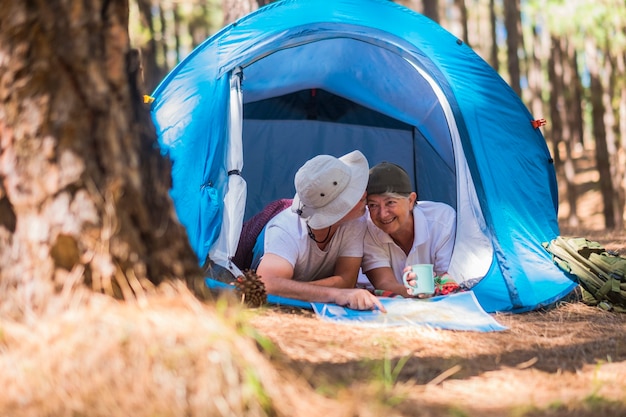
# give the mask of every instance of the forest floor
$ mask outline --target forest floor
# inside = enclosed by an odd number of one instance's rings
[[[324,322],[307,310],[268,308],[252,318],[252,325],[280,348],[285,366],[295,370],[316,390],[332,397],[342,392],[361,392],[362,405],[353,405],[353,415],[454,416],[626,416],[626,314],[609,312],[577,302],[562,303],[548,310],[519,314],[493,314],[494,318],[509,330],[488,333],[449,331],[418,328],[371,329]],[[566,226],[564,220],[569,208],[561,201],[561,235],[585,237],[602,243],[608,248],[626,255],[626,231],[610,232],[603,230],[600,198],[595,171],[589,168],[591,159],[579,158],[577,188],[584,191],[579,197],[580,224],[575,227]],[[373,411],[372,398],[377,398],[385,410]],[[372,389],[372,380],[379,381],[378,389]]]
[[[77,274],[57,297],[43,298],[37,282],[8,291],[0,304],[19,315],[0,314],[0,416],[23,417],[62,416],[116,417],[201,416],[296,417],[314,415],[337,417],[448,416],[453,417],[501,417],[626,416],[626,314],[612,313],[577,302],[562,302],[548,310],[517,314],[493,314],[494,319],[508,328],[500,332],[482,332],[437,330],[425,327],[374,329],[323,322],[312,311],[272,306],[252,310],[225,302],[201,303],[177,283],[166,284],[153,296],[123,303],[80,286]],[[596,177],[589,158],[578,158],[579,224],[574,227],[562,225],[561,235],[586,237],[626,255],[626,232],[604,232]],[[562,223],[569,209],[562,201]]]

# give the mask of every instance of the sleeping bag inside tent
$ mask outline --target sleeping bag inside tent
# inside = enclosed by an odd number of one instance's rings
[[[266,6],[238,20],[202,43],[163,80],[153,94],[152,112],[162,153],[172,160],[172,196],[177,212],[201,264],[208,257],[231,270],[243,222],[274,200],[294,197],[294,174],[305,161],[318,154],[342,155],[356,149],[364,153],[371,166],[383,161],[398,163],[409,172],[420,199],[445,202],[457,210],[457,234],[449,273],[472,288],[482,307],[489,312],[501,311],[522,312],[550,304],[570,292],[577,285],[556,267],[541,244],[558,236],[556,178],[552,160],[541,132],[532,125],[533,118],[519,98],[500,76],[468,46],[428,18],[388,0],[283,0]]]

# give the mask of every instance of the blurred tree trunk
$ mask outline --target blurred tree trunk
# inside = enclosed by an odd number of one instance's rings
[[[530,98],[530,109],[535,119],[541,118],[545,116],[544,103],[542,98],[542,94],[544,90],[544,80],[542,64],[550,55],[550,40],[546,35],[549,33],[543,28],[539,28],[534,24],[533,26],[531,42],[531,60],[529,70],[529,79],[528,79]]]
[[[233,22],[247,14],[275,1],[277,0],[222,0],[223,17],[224,15],[223,24],[224,26]]]
[[[563,170],[563,157],[560,152],[561,144],[563,141],[562,129],[563,131],[563,122],[559,108],[559,99],[562,95],[562,80],[560,79],[561,69],[561,57],[560,46],[557,39],[552,36],[551,43],[551,53],[548,62],[548,78],[550,86],[550,93],[549,100],[551,125],[550,126],[550,135],[553,149],[552,150],[556,172],[561,173]],[[566,190],[568,196],[571,195],[570,190],[575,184],[566,177]],[[570,206],[570,214],[575,211],[575,207]]]
[[[621,200],[620,203],[623,222],[626,215],[626,54],[622,50],[617,56],[617,73],[616,77],[617,81],[616,89],[618,96],[618,130],[619,146],[617,151],[616,168],[620,171],[621,183],[617,187],[619,191]],[[626,225],[622,225],[623,230]]]
[[[458,24],[460,25],[461,31],[460,37],[465,43],[469,45],[468,22],[468,17],[466,5],[464,0],[455,0],[453,5],[455,13],[458,17]]]
[[[149,36],[145,44],[141,46],[141,55],[143,70],[144,83],[147,90],[152,91],[164,75],[165,69],[158,64],[157,57],[157,45],[156,40],[157,36],[154,25],[152,13],[152,5],[151,0],[136,0],[139,12],[139,17],[144,28],[148,28]]]
[[[517,94],[521,97],[520,70],[520,64],[519,55],[520,47],[523,45],[521,27],[520,0],[504,0],[505,27],[507,32],[507,62],[509,77],[509,84]]]
[[[600,70],[600,59],[598,55],[598,48],[593,38],[587,38],[585,42],[586,63],[589,72],[590,82],[589,86],[592,118],[592,130],[595,143],[596,163],[599,174],[600,188],[603,204],[603,212],[605,219],[605,227],[612,230],[615,226],[615,214],[613,202],[613,191],[609,152],[607,145],[606,125],[604,119],[606,111],[604,101],[605,90],[602,82]]]
[[[562,170],[565,179],[567,200],[569,205],[569,214],[567,220],[568,225],[575,227],[579,225],[579,221],[577,204],[578,192],[575,180],[576,172],[573,159],[573,139],[570,127],[568,114],[574,110],[570,107],[576,104],[567,99],[568,91],[572,81],[572,73],[569,58],[567,54],[567,41],[563,38],[558,38],[553,36],[551,40],[552,46],[548,65],[549,81],[551,86],[550,97],[550,114],[552,122],[552,138],[554,146],[554,152],[555,166],[558,171]],[[564,156],[560,154],[561,142],[563,146]]]
[[[257,0],[222,0],[223,16],[223,27],[235,21],[245,15],[257,9],[258,5]]]
[[[489,57],[489,62],[496,72],[499,72],[499,67],[498,50],[496,28],[496,21],[495,0],[489,0],[489,21],[491,34],[492,44]]]
[[[180,62],[183,57],[183,53],[182,49],[181,38],[184,35],[181,33],[182,19],[180,13],[180,6],[178,2],[174,2],[172,5],[172,11],[174,27],[173,33],[174,41],[174,46],[176,59],[176,63]]]
[[[578,54],[576,46],[574,42],[568,41],[568,47],[567,51],[568,61],[568,65],[571,76],[567,81],[568,91],[568,100],[571,104],[567,107],[571,110],[567,114],[570,128],[572,135],[572,143],[575,148],[584,148],[583,138],[584,136],[584,120],[582,102],[583,104],[583,88],[578,67]]]
[[[439,0],[423,0],[423,14],[436,22],[440,22],[439,7]]]
[[[603,84],[607,87],[603,96],[603,103],[606,111],[604,119],[606,126],[606,137],[608,157],[610,162],[610,168],[612,188],[614,195],[613,201],[614,211],[614,228],[619,229],[623,229],[624,225],[623,217],[624,209],[624,194],[622,184],[624,177],[624,167],[619,165],[619,154],[618,150],[620,141],[618,137],[619,133],[618,117],[617,115],[619,108],[613,104],[619,102],[617,83],[623,79],[625,73],[619,73],[619,69],[616,60],[616,56],[612,54],[610,46],[612,40],[606,40],[606,44],[602,56],[604,57]]]
[[[0,290],[5,304],[10,294],[19,300],[22,310],[35,309],[46,301],[51,292],[70,289],[85,282],[95,290],[126,299],[138,297],[165,280],[183,278],[203,291],[201,270],[188,242],[184,228],[177,222],[170,195],[170,164],[160,156],[149,112],[141,102],[138,55],[128,47],[128,1],[85,0],[81,2],[2,2],[0,9],[0,54],[12,58],[0,60],[0,73],[4,75],[0,88]]]
[[[206,2],[203,2],[194,8],[194,12],[188,23],[188,28],[191,38],[191,50],[195,49],[202,42],[209,37],[209,28],[208,22],[210,15]]]

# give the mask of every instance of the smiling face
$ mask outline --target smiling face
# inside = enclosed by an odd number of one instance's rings
[[[413,229],[413,223],[412,210],[414,206],[417,195],[413,192],[407,197],[403,197],[395,194],[391,195],[387,194],[376,194],[367,196],[367,204],[372,222],[383,231],[393,237],[400,231]]]

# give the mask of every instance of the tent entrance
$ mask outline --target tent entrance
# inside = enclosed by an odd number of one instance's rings
[[[245,218],[252,216],[273,200],[293,196],[295,192],[293,181],[297,169],[313,156],[324,153],[339,156],[357,149],[364,153],[371,165],[384,160],[394,161],[407,169],[411,177],[415,182],[414,157],[414,127],[321,89],[307,89],[277,97],[244,104],[243,137],[243,153],[244,161],[242,175],[248,185],[248,193]]]
[[[492,265],[493,251],[461,144],[459,134],[448,98],[434,79],[416,61],[371,44],[344,38],[322,40],[274,52],[244,68],[242,87],[243,118],[242,123],[243,179],[248,183],[244,219],[249,218],[274,199],[290,197],[295,194],[293,179],[298,168],[313,156],[320,154],[342,155],[356,149],[362,151],[371,166],[383,161],[396,163],[407,170],[418,193],[418,199],[445,202],[457,210],[457,234],[450,272],[461,281],[483,277]],[[337,49],[347,54],[338,60]]]

